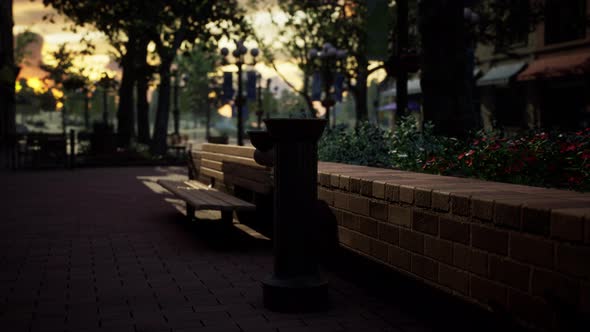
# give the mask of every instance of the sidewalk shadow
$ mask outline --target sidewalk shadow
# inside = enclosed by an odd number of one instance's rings
[[[193,236],[198,243],[206,246],[206,247],[216,251],[231,252],[258,251],[272,249],[272,242],[264,237],[254,236],[240,228],[238,224],[229,224],[217,219],[201,218],[196,217],[190,220],[184,215],[177,217],[177,224],[185,231]]]

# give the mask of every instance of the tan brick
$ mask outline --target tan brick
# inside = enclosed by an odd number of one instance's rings
[[[319,172],[319,178],[318,176],[321,185],[325,187],[329,187],[330,183],[330,174],[321,172],[320,174]]]
[[[360,228],[360,232],[371,237],[376,238],[377,238],[378,233],[377,232],[377,220],[361,216],[359,219]]]
[[[550,221],[550,213],[549,208],[533,207],[524,206],[522,209],[522,227],[524,231],[534,234],[543,235],[549,235]]]
[[[389,260],[390,264],[397,267],[405,270],[410,272],[411,264],[411,254],[407,251],[395,246],[389,246]]]
[[[348,201],[348,209],[351,211],[362,215],[369,216],[369,201],[366,197],[362,197],[357,195],[350,195]]]
[[[471,250],[470,255],[469,271],[480,275],[485,276],[489,275],[488,268],[488,260],[489,255],[483,251],[477,250]]]
[[[406,229],[400,228],[400,247],[419,253],[423,254],[424,250],[424,237],[423,235]]]
[[[533,264],[539,266],[551,268],[553,267],[554,257],[554,252],[553,243],[538,237],[520,234],[516,233],[512,233],[510,237],[510,257],[522,262]]]
[[[410,186],[402,185],[399,188],[399,192],[400,202],[406,203],[409,204],[413,204],[414,202],[414,187]]]
[[[389,224],[383,223],[379,223],[378,226],[378,236],[380,240],[385,241],[392,244],[398,245],[399,243],[399,228],[395,226]]]
[[[495,281],[497,281],[509,286],[525,291],[529,291],[529,283],[531,270],[528,266],[504,259],[492,255],[490,257],[490,278]]]
[[[373,218],[383,221],[387,221],[388,217],[388,204],[383,202],[384,201],[379,201],[371,200],[369,204],[370,206],[370,216]]]
[[[385,186],[385,199],[390,202],[399,202],[399,186],[394,184],[389,184],[388,182]]]
[[[416,188],[414,192],[415,205],[420,206],[418,207],[430,208],[431,206],[431,198],[432,190],[430,189],[420,188]]]
[[[478,250],[474,250],[469,247],[458,244],[453,245],[453,265],[454,265],[464,270],[472,272],[482,276],[488,276],[488,255],[484,252]]]
[[[352,236],[353,232],[345,228],[341,227],[338,228],[339,242],[350,247],[352,247]]]
[[[450,197],[448,193],[433,191],[431,195],[431,204],[432,208],[439,211],[448,212],[450,208]]]
[[[556,272],[546,270],[534,269],[532,276],[531,287],[531,294],[549,299],[559,299],[562,303],[566,303],[570,305],[576,305],[578,300],[579,288],[578,281]]]
[[[341,209],[348,210],[348,200],[350,195],[342,192],[336,191],[334,191],[333,194],[334,202],[334,206]]]
[[[350,187],[350,192],[355,193],[360,193],[361,187],[361,179],[353,177],[350,177],[349,181]]]
[[[465,195],[451,194],[450,196],[451,212],[454,214],[462,216],[470,216],[471,209],[470,206],[470,197],[469,195]]]
[[[440,240],[436,238],[428,236],[425,236],[424,241],[424,254],[438,261],[443,262],[447,264],[453,264],[453,246],[451,242]]]
[[[507,302],[507,288],[500,284],[492,282],[486,279],[480,278],[474,275],[471,275],[470,283],[471,287],[471,296],[483,304],[490,305],[494,307],[506,308]]]
[[[550,306],[545,302],[537,298],[535,298],[526,293],[511,289],[508,289],[508,305],[509,311],[524,321],[535,326],[540,329],[545,330],[551,330],[553,323],[553,312]]]
[[[388,254],[389,250],[388,245],[380,241],[376,240],[371,240],[371,256],[372,256],[384,262],[388,262]]]
[[[361,195],[370,197],[372,194],[373,181],[371,180],[361,179],[361,186],[360,191]]]
[[[372,193],[373,197],[381,199],[385,199],[385,183],[381,181],[373,181]]]
[[[357,215],[352,214],[347,212],[343,212],[342,215],[342,226],[356,231],[360,231],[360,217]]]
[[[512,200],[496,200],[494,206],[494,223],[496,224],[515,229],[520,229],[521,225],[521,205]]]
[[[411,215],[412,210],[409,208],[402,207],[394,205],[389,205],[389,215],[388,222],[406,227],[411,227],[411,221],[412,213]]]
[[[438,216],[425,212],[423,212],[417,209],[413,209],[412,228],[417,231],[433,235],[438,235],[438,227],[439,229],[438,220]]]
[[[331,174],[330,177],[330,186],[334,188],[338,188],[339,186],[340,178],[339,180],[340,176],[339,174]]]
[[[557,253],[556,266],[558,270],[567,274],[579,277],[590,278],[590,247],[586,246],[581,246],[562,244],[557,245]]]
[[[467,223],[459,222],[447,217],[440,217],[439,220],[440,236],[441,238],[465,244],[469,244],[470,238],[470,225]]]
[[[332,213],[336,219],[336,221],[338,225],[342,225],[343,221],[343,212],[342,210],[331,207],[330,206],[330,211],[331,209]]]
[[[559,239],[577,242],[580,242],[584,240],[584,216],[576,213],[569,213],[568,209],[551,210],[551,237]]]
[[[428,258],[418,255],[413,254],[411,260],[411,272],[417,275],[435,282],[438,281],[438,263]]]
[[[493,221],[493,210],[494,204],[492,200],[488,199],[472,197],[471,199],[472,209],[472,213],[475,218],[485,221]]]
[[[334,204],[334,195],[333,191],[321,187],[319,188],[318,189],[318,199],[323,201],[327,203],[328,205],[333,206]]]
[[[353,248],[358,250],[367,254],[370,254],[371,244],[370,245],[371,239],[371,238],[361,234],[354,232],[352,234],[352,245],[351,245]]]
[[[488,227],[481,226],[473,224],[471,226],[471,235],[472,243],[473,247],[479,248],[487,251],[503,255],[507,255],[508,251],[508,234],[506,231],[498,230]]]
[[[465,295],[469,295],[469,274],[465,272],[459,270],[448,266],[444,264],[439,264],[439,283],[442,285],[459,292]]]
[[[345,175],[340,175],[338,187],[342,190],[347,191],[351,190],[350,189],[350,177]]]

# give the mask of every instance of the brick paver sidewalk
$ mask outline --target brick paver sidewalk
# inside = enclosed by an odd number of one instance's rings
[[[424,324],[411,317],[394,304],[383,303],[352,283],[328,274],[334,306],[329,312],[310,314],[278,314],[265,310],[262,306],[260,282],[272,269],[270,241],[249,237],[237,229],[221,229],[213,222],[189,225],[169,201],[171,197],[157,190],[154,179],[169,175],[170,168],[123,168],[119,169],[86,169],[71,171],[62,170],[39,172],[0,172],[0,331],[267,331],[430,331]]]

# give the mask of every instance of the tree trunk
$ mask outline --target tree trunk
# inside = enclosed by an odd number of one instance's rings
[[[450,0],[421,0],[419,7],[419,26],[422,40],[422,63],[421,86],[424,99],[423,103],[424,121],[433,121],[435,133],[446,136],[464,137],[470,128],[467,121],[469,115],[465,114],[465,98],[466,46],[464,33],[463,1]]]
[[[397,58],[401,59],[402,55],[407,52],[408,44],[408,0],[402,0],[397,2],[397,41],[395,49]],[[408,76],[407,65],[398,63],[396,82],[396,113],[397,115],[396,120],[401,116],[409,115],[408,108],[408,90],[407,86],[408,82]],[[395,128],[395,121],[392,121],[392,124]]]
[[[122,75],[121,84],[119,90],[119,106],[117,114],[118,123],[118,127],[117,131],[119,140],[119,145],[124,147],[129,145],[132,137],[134,136],[134,117],[133,110],[134,106],[133,99],[133,90],[135,82],[135,76],[136,74],[134,61],[136,52],[135,45],[135,39],[131,35],[128,43],[127,41],[127,45],[126,53],[123,57],[121,64],[122,64]]]
[[[138,140],[141,143],[146,144],[150,144],[149,119],[149,105],[147,99],[147,95],[149,78],[149,74],[148,64],[146,63],[147,51],[147,45],[149,41],[145,40],[140,40],[138,44],[137,60],[138,70],[136,77],[137,87],[137,118]]]
[[[365,56],[361,56],[357,58],[358,64],[358,69],[355,88],[354,92],[356,113],[356,127],[362,122],[368,120],[367,93],[368,66],[368,61]]]
[[[169,116],[170,104],[170,66],[172,61],[171,59],[167,59],[162,62],[159,69],[160,83],[158,90],[158,102],[152,144],[152,152],[156,154],[165,155],[167,148],[167,137]]]
[[[0,111],[0,142],[5,143],[8,137],[16,132],[16,122],[15,83],[19,68],[15,65],[14,60],[13,11],[13,0],[2,0],[0,3],[0,99],[2,102],[2,111]]]

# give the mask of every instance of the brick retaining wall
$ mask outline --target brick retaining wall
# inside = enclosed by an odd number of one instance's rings
[[[563,317],[556,313],[562,311],[582,317],[590,315],[590,195],[567,191],[498,183],[467,179],[331,163],[319,163],[318,197],[330,205],[338,221],[339,242],[345,247],[437,288],[489,309],[507,312],[524,323],[543,329],[561,326]]]

